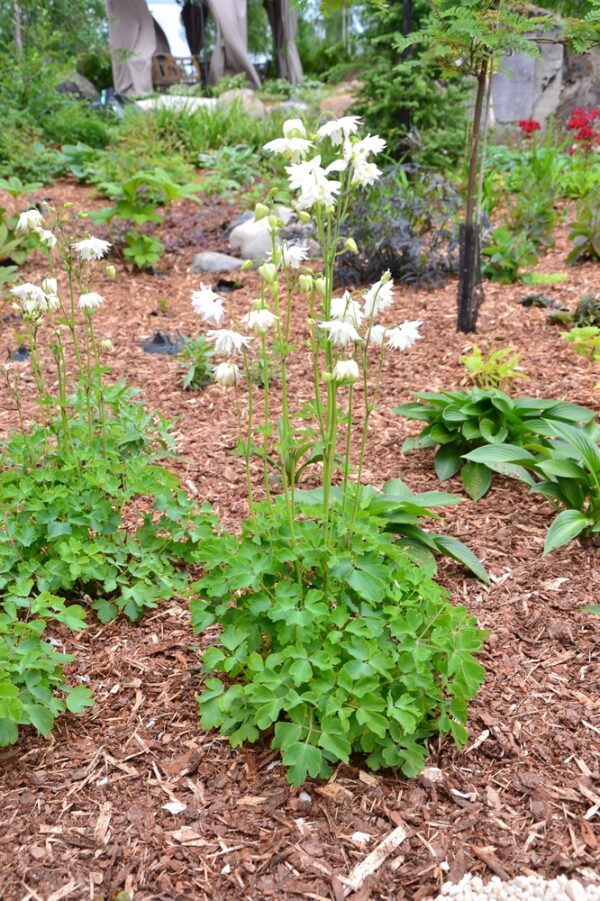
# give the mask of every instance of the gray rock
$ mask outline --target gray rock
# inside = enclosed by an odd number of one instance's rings
[[[67,76],[56,88],[60,93],[77,95],[79,98],[95,102],[99,100],[100,96],[98,91],[92,82],[84,76],[75,71]]]
[[[294,215],[290,220],[286,226],[280,233],[280,238],[289,244],[299,246],[306,250],[309,258],[317,258],[321,256],[321,247],[315,237],[313,228],[310,223],[303,223]]]
[[[309,105],[305,102],[300,100],[291,99],[280,102],[279,108],[286,113],[300,113],[308,111]]]
[[[250,88],[239,88],[226,91],[217,98],[217,103],[219,106],[228,105],[235,103],[239,105],[242,110],[257,118],[264,118],[267,114],[267,109],[265,105],[255,94]]]
[[[196,254],[192,262],[190,269],[191,273],[214,273],[229,272],[240,268],[243,264],[243,260],[223,253],[209,251]]]
[[[243,259],[262,260],[266,259],[272,248],[272,240],[267,217],[256,222],[253,217],[233,228],[229,236],[229,242],[232,247],[239,251]],[[276,214],[287,224],[293,215],[293,211],[289,207],[280,206],[275,208]]]
[[[235,219],[228,227],[224,232],[224,236],[228,238],[231,234],[238,226],[243,224],[254,218],[254,211],[249,211],[242,214]]]

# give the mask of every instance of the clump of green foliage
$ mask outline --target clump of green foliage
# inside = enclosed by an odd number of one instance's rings
[[[463,355],[460,359],[472,382],[478,387],[487,390],[499,388],[504,391],[509,391],[516,379],[527,380],[528,376],[523,372],[520,366],[521,354],[512,347],[500,348],[489,351],[486,355],[477,344],[471,343],[469,354]]]
[[[211,381],[214,369],[212,362],[214,351],[211,346],[205,338],[201,337],[187,342],[180,353],[181,360],[186,369],[182,384],[183,390],[201,390]]]
[[[591,325],[587,326],[575,327],[567,331],[562,333],[563,339],[572,345],[577,354],[595,362],[600,361],[600,327]]]
[[[513,399],[498,389],[485,391],[479,388],[437,393],[415,393],[420,402],[403,404],[394,410],[398,415],[427,423],[419,435],[406,439],[402,448],[403,452],[439,446],[434,459],[435,472],[440,480],[445,481],[460,472],[465,490],[475,501],[485,495],[491,484],[491,468],[469,456],[471,451],[482,446],[512,444],[532,451],[548,445],[548,441],[538,434],[536,427],[540,420],[570,424],[577,423],[589,423],[594,417],[593,411],[566,402],[524,397]],[[507,465],[506,472],[512,472],[513,467]]]
[[[291,542],[284,508],[279,503],[274,509],[258,508],[254,526],[246,522],[241,536],[221,533],[216,541],[205,543],[199,555],[205,575],[194,587],[198,597],[191,603],[192,625],[198,633],[217,621],[222,627],[221,637],[201,655],[203,671],[210,675],[198,700],[203,728],[219,728],[235,746],[254,741],[273,727],[272,746],[280,750],[289,781],[297,787],[310,777],[327,777],[335,765],[349,761],[352,753],[366,754],[370,768],[397,767],[407,776],[415,776],[424,764],[431,735],[449,733],[460,746],[466,739],[467,701],[479,690],[485,672],[475,658],[486,635],[464,608],[451,605],[446,594],[381,528],[382,520],[366,512],[361,515],[349,544],[344,516],[339,507],[331,523],[336,552],[322,546],[322,527],[315,506],[307,506],[296,524],[295,541]],[[297,583],[293,563],[301,564],[303,585]]]

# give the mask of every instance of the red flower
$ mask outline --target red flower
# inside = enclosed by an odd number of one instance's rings
[[[577,143],[572,149],[573,153],[577,147],[585,152],[591,152],[595,146],[600,145],[600,131],[597,131],[593,123],[600,117],[600,110],[595,108],[588,110],[581,108],[573,110],[567,124],[567,128],[575,132],[574,138]]]
[[[529,119],[522,119],[524,120],[519,120],[518,124],[523,133],[525,137],[531,137],[532,134],[538,130],[540,130],[541,126],[539,122],[535,120]]]

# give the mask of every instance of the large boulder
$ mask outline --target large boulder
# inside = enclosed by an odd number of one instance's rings
[[[74,95],[80,99],[92,102],[97,102],[100,98],[100,94],[92,82],[84,76],[75,71],[67,76],[61,83],[57,85],[57,91],[64,94],[70,94]]]
[[[238,250],[244,259],[259,260],[265,260],[272,249],[272,239],[267,216],[257,222],[253,218],[243,221],[234,228],[229,235],[229,243],[234,249]],[[293,215],[293,211],[289,207],[280,206],[275,208],[275,213],[287,224]]]
[[[216,99],[219,106],[226,106],[234,104],[238,105],[243,111],[257,118],[264,118],[267,114],[267,109],[265,105],[250,88],[237,88],[225,92]]]

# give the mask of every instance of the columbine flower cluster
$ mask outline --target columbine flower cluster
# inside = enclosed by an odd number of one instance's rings
[[[324,123],[310,139],[303,123],[300,119],[290,120],[283,125],[284,137],[265,144],[265,150],[286,156],[291,164],[286,167],[291,190],[299,192],[297,205],[300,210],[311,210],[320,204],[331,211],[340,195],[344,196],[348,186],[366,187],[373,184],[382,173],[370,157],[379,153],[385,148],[386,142],[378,136],[368,135],[361,140],[356,136],[361,122],[357,116],[347,116]],[[328,164],[323,163],[324,154],[329,154],[332,150],[336,157]],[[314,151],[315,155],[307,159]]]
[[[24,283],[13,288],[10,293],[17,299],[16,305],[27,318],[38,321],[46,312],[55,310],[62,306],[58,291],[58,283],[54,277],[46,277],[39,286],[31,283]],[[33,208],[21,213],[16,226],[17,230],[35,233],[44,247],[52,252],[59,241],[53,231],[45,227],[44,217],[38,209]],[[102,259],[111,247],[110,242],[91,236],[69,246],[81,262],[96,261]],[[102,296],[95,292],[86,292],[79,295],[78,304],[79,308],[90,313],[100,307],[104,300]]]

